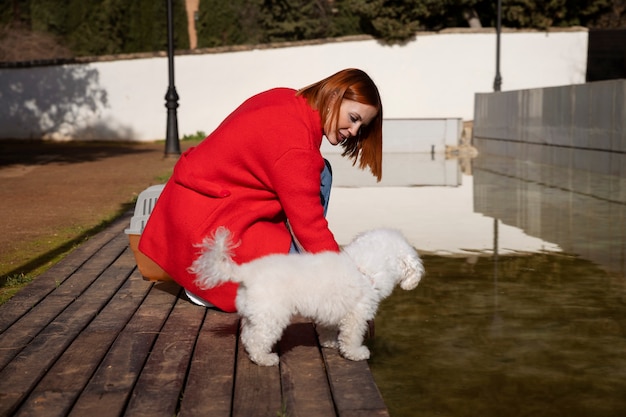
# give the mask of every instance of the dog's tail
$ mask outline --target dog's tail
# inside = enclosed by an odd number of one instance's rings
[[[197,276],[196,282],[200,288],[208,289],[222,284],[229,281],[238,282],[237,271],[238,266],[232,259],[232,251],[237,245],[233,244],[230,231],[224,227],[218,227],[211,237],[206,237],[201,244],[197,245],[201,250],[199,255],[189,268],[189,271]]]

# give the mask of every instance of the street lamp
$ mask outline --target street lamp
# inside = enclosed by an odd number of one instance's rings
[[[165,0],[167,3],[167,20],[168,42],[169,83],[167,92],[165,96],[167,112],[167,124],[165,150],[165,157],[173,156],[178,157],[181,153],[178,132],[177,114],[178,102],[179,98],[174,83],[174,49],[173,26],[173,19],[172,0]]]
[[[500,49],[501,27],[501,0],[497,0],[497,13],[496,36],[496,73],[493,86],[495,92],[501,91],[502,79],[500,72]]]

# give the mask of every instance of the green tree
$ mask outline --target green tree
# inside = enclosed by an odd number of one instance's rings
[[[3,25],[12,24],[17,25],[22,24],[26,24],[30,26],[30,0],[4,0],[0,2],[0,21]]]
[[[556,22],[560,22],[567,18],[567,0],[549,0],[545,1],[527,0],[503,0],[502,18],[508,27],[531,27],[544,29],[553,26]]]
[[[219,0],[201,0],[199,4],[199,16],[197,24],[198,47],[213,47],[227,45],[254,44],[263,42],[262,31],[260,27],[260,17],[262,0],[233,0],[226,2]]]
[[[77,5],[81,0],[69,0],[77,7],[71,12],[71,26],[66,37],[71,49],[79,56],[116,54],[122,52],[125,38],[128,33],[128,15],[126,11],[126,3],[122,0],[93,0],[82,5]]]
[[[61,36],[67,32],[66,20],[68,7],[64,7],[67,1],[63,0],[30,0],[30,4],[29,6],[30,12],[31,28],[33,31],[54,33],[56,35]]]
[[[409,0],[405,1],[393,0],[348,0],[348,6],[360,19],[360,26],[363,31],[376,37],[388,42],[394,42],[403,41],[412,38],[416,31],[420,29],[420,18],[425,12],[425,7],[422,0]]]
[[[226,45],[248,44],[315,39],[361,33],[358,18],[348,6],[349,0],[315,0],[237,0],[225,3],[219,0],[200,0],[198,28],[198,47],[212,47]]]
[[[348,8],[359,17],[361,32],[370,34],[389,43],[402,42],[412,38],[417,30],[438,30],[448,27],[459,27],[468,26],[468,19],[473,16],[481,22],[482,26],[494,27],[496,23],[496,0],[348,0]],[[504,27],[546,29],[550,27],[564,27],[576,25],[601,25],[604,21],[615,22],[626,20],[626,0],[502,0],[502,23]]]
[[[626,0],[611,0],[606,12],[600,12],[592,11],[592,16],[586,24],[591,27],[612,28],[626,28]],[[593,5],[588,6],[593,8]]]
[[[127,5],[127,22],[128,32],[125,37],[122,49],[123,53],[158,51],[166,50],[168,46],[167,21],[167,4],[165,0],[135,0]],[[189,40],[187,26],[187,18],[184,0],[172,0],[173,9],[174,43],[176,49],[189,49]]]
[[[350,8],[351,0],[335,0],[330,3],[331,18],[329,27],[325,37],[337,37],[342,36],[362,34],[363,32],[361,28],[359,16]]]
[[[163,0],[158,1],[150,0],[93,0],[89,1],[79,0],[13,0],[0,3],[0,20],[5,23],[18,23],[36,32],[48,33],[61,38],[76,56],[114,54],[163,50],[167,49],[167,3]],[[178,49],[187,49],[189,45],[186,14],[184,0],[173,0],[175,30],[175,44]]]
[[[624,0],[596,0],[592,1],[580,0],[502,0],[502,26],[517,28],[534,28],[543,30],[552,27],[587,26],[611,11],[616,3],[625,3]],[[490,12],[490,26],[494,26],[496,13],[495,8]]]
[[[452,27],[474,26],[495,27],[497,0],[215,0],[201,0],[197,28],[199,47],[305,40],[359,34],[369,34],[388,43],[404,42],[414,37],[418,30],[432,31]],[[167,49],[166,0],[1,0],[0,5],[0,21],[4,26],[3,36],[10,32],[12,27],[51,35],[61,43],[70,47],[75,55],[94,55],[157,51]],[[504,27],[546,29],[550,27],[564,27],[576,25],[592,27],[626,27],[626,0],[502,0],[502,23]],[[189,44],[184,0],[174,0],[175,45],[177,49],[187,49]]]
[[[326,37],[331,30],[332,10],[327,0],[265,0],[262,5],[261,24],[264,34],[264,39],[269,42],[286,41],[306,40]]]

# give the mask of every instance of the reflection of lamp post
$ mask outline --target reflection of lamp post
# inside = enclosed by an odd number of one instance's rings
[[[165,96],[167,112],[167,125],[165,151],[165,156],[177,156],[181,154],[178,134],[177,111],[179,97],[174,86],[174,50],[173,27],[173,21],[172,0],[166,0],[167,4],[167,20],[168,42],[169,83],[167,92]]]
[[[502,319],[499,314],[498,285],[499,271],[498,267],[499,257],[499,252],[498,248],[499,244],[499,232],[498,219],[494,218],[493,229],[493,259],[494,267],[493,271],[494,303],[493,320],[492,318],[491,333],[495,336],[500,336],[502,333]]]
[[[497,0],[497,15],[496,36],[497,40],[496,45],[496,73],[494,81],[494,91],[501,91],[502,78],[500,72],[500,48],[501,26],[501,0]]]

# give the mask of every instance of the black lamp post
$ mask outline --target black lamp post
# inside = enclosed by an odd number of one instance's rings
[[[167,92],[165,96],[167,112],[167,125],[165,151],[165,156],[168,157],[172,156],[176,157],[181,154],[178,132],[177,113],[178,103],[179,97],[176,91],[174,83],[174,49],[173,26],[173,19],[172,0],[165,0],[167,4],[167,20],[168,42],[169,83]]]
[[[497,0],[497,14],[496,37],[496,73],[493,86],[495,92],[501,91],[502,79],[500,72],[500,48],[501,26],[501,0]]]

